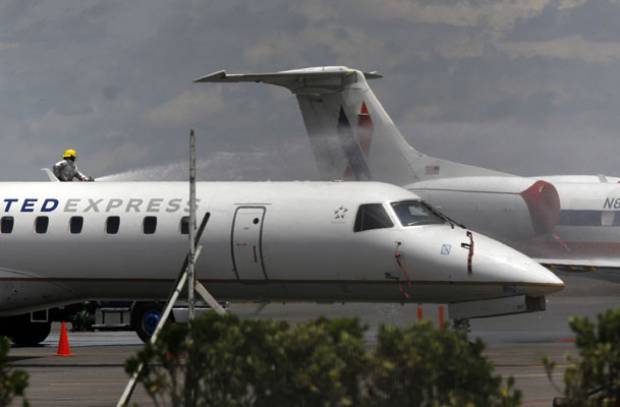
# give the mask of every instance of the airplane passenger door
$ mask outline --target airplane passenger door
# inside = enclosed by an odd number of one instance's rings
[[[238,207],[234,216],[231,246],[233,265],[238,279],[243,280],[266,280],[267,278],[264,268],[262,253],[262,237],[263,223],[265,216],[265,207]]]

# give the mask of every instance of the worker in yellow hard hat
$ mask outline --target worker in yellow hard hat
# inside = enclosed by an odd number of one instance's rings
[[[73,149],[67,149],[63,155],[63,159],[54,165],[53,168],[54,175],[61,181],[72,181],[76,180],[81,181],[94,181],[94,179],[85,175],[79,171],[74,161],[77,159],[77,152]]]

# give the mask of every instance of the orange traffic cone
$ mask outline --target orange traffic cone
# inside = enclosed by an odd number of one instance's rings
[[[69,342],[66,325],[63,320],[61,323],[61,329],[58,347],[56,355],[59,356],[72,356],[71,352]]]

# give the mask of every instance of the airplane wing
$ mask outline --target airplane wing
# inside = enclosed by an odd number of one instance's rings
[[[620,284],[620,259],[592,259],[588,258],[564,259],[542,258],[535,258],[536,261],[560,275],[578,275],[586,278],[610,282]]]
[[[599,268],[607,268],[620,270],[620,259],[607,259],[577,258],[566,259],[548,258],[533,258],[538,262],[549,267],[572,269],[572,271],[594,271]]]

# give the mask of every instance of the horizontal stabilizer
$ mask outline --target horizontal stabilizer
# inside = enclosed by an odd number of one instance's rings
[[[334,66],[332,67],[315,67],[268,73],[229,74],[224,70],[217,71],[197,79],[193,81],[197,83],[214,82],[219,83],[250,82],[265,83],[280,86],[287,88],[296,94],[303,93],[303,94],[314,93],[328,93],[339,92],[347,85],[355,81],[357,71],[343,66]],[[374,72],[363,72],[365,79],[373,79],[382,78],[381,74]]]

